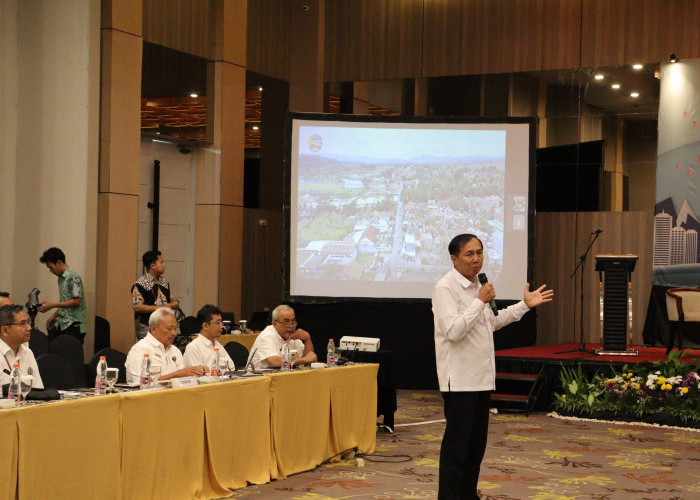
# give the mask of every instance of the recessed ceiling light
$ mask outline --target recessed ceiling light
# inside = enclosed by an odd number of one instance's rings
[[[251,129],[255,130],[259,130],[259,127],[256,125],[255,125],[251,127],[253,128]]]
[[[263,91],[263,87],[258,87],[258,91],[262,92]]]
[[[638,70],[642,69],[643,67],[643,65],[638,63],[632,66],[633,69]]]
[[[618,89],[622,86],[618,83],[615,83],[610,86],[614,89]]]
[[[593,77],[597,80],[603,80],[605,78],[603,74],[597,74]]]
[[[197,98],[198,96],[198,94],[196,93],[190,93],[190,97],[193,98]]]
[[[631,97],[635,98],[639,97],[639,93],[635,91],[636,92],[631,92],[630,95]]]

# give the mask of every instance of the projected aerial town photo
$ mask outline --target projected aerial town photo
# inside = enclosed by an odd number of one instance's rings
[[[501,131],[482,131],[373,130],[370,137],[361,128],[347,129],[330,128],[318,133],[301,133],[298,160],[298,194],[296,242],[298,279],[373,281],[377,282],[434,283],[452,266],[447,249],[448,242],[458,233],[476,233],[484,243],[489,280],[496,280],[502,266],[503,243],[505,163],[505,133]]]

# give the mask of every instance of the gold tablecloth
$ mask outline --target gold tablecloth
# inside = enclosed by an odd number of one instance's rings
[[[0,410],[0,453],[4,457],[0,471],[0,499],[154,498],[178,499],[225,497],[248,483],[260,484],[314,467],[341,451],[357,446],[363,452],[370,453],[374,450],[376,409],[376,364],[327,369],[295,371],[188,388],[124,393]]]
[[[271,478],[282,479],[291,474],[311,469],[327,459],[356,446],[361,453],[373,453],[376,439],[377,363],[315,370],[271,374],[270,391],[273,453],[275,460],[271,468]]]

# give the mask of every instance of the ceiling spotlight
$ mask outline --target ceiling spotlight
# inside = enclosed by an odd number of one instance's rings
[[[639,97],[639,93],[635,91],[636,92],[631,92],[630,95],[631,97],[635,98]]]
[[[618,89],[622,86],[618,83],[615,83],[610,86],[614,89]]]
[[[190,93],[190,97],[193,98],[197,98],[198,96],[198,94],[196,93]]]
[[[643,65],[638,63],[632,66],[633,69],[637,70],[641,70],[643,67]]]
[[[258,91],[262,92],[263,91],[263,87],[258,87]]]
[[[678,61],[678,60],[675,54],[672,53],[669,59],[670,63],[674,63]]]
[[[597,80],[603,80],[605,78],[604,75],[599,73],[600,74],[597,74],[593,77]]]
[[[255,125],[253,127],[252,125],[252,130],[259,130],[259,126]]]

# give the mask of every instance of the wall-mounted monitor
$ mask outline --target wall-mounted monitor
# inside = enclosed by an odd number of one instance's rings
[[[483,270],[495,285],[498,299],[521,299],[528,275],[529,233],[533,199],[529,185],[534,159],[534,118],[472,119],[355,116],[351,115],[289,113],[287,127],[285,216],[287,244],[285,279],[285,300],[298,302],[339,299],[430,299],[435,282],[452,266],[446,246],[457,233],[474,233],[484,242],[485,258]]]

